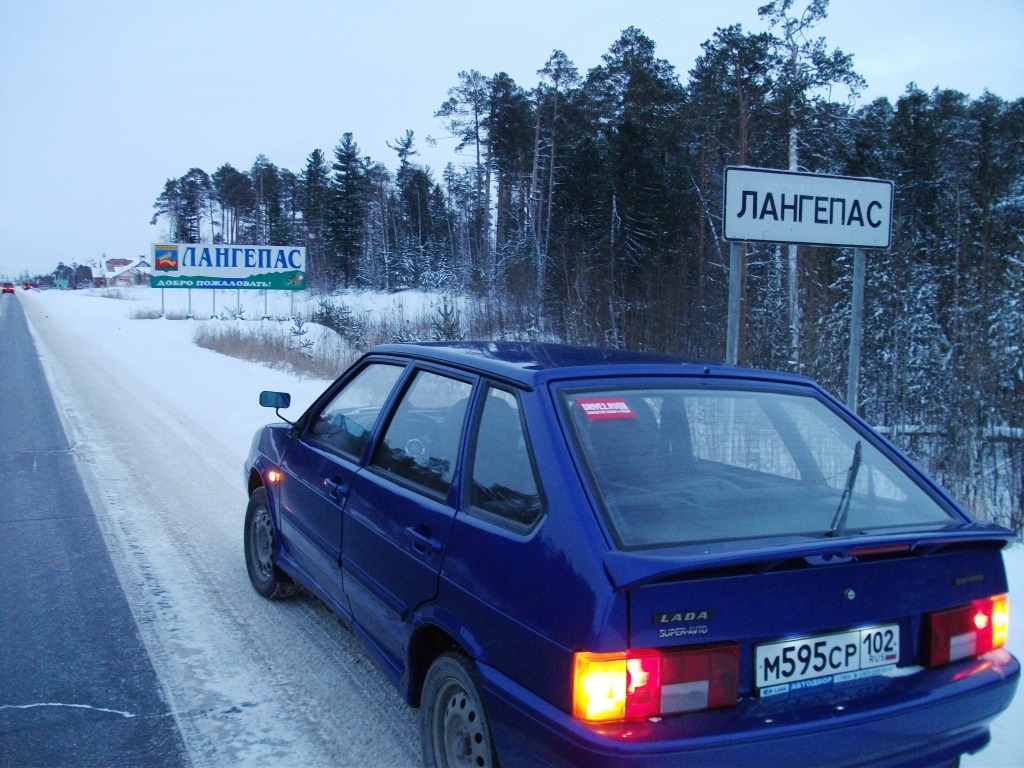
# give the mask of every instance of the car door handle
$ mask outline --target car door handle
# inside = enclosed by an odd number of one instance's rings
[[[335,477],[324,479],[324,485],[329,495],[336,499],[348,493],[348,485],[341,477],[335,476]]]
[[[411,526],[405,529],[406,535],[412,540],[414,549],[421,554],[432,554],[438,552],[441,548],[441,542],[431,537],[431,532],[428,526],[421,524],[415,527]]]

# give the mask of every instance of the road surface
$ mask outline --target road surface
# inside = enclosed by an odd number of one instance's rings
[[[0,765],[51,765],[72,766],[158,763],[168,766],[186,765],[184,745],[118,581],[55,408],[18,300],[6,295],[0,301],[0,479],[0,534],[5,548],[0,560],[0,681]]]
[[[407,707],[356,640],[319,602],[307,596],[273,603],[258,597],[248,583],[242,549],[242,522],[246,500],[241,486],[241,456],[227,448],[190,414],[188,391],[157,391],[116,356],[104,356],[97,341],[63,317],[52,316],[43,297],[20,297],[71,448],[55,448],[48,470],[36,471],[30,482],[49,487],[53,476],[77,466],[84,494],[95,513],[89,523],[101,533],[114,571],[101,572],[102,548],[79,564],[83,582],[103,581],[107,586],[97,588],[100,602],[125,602],[132,618],[107,632],[81,627],[80,634],[99,646],[117,646],[134,633],[142,642],[159,684],[159,698],[182,737],[185,761],[193,765],[413,766],[421,764],[416,711]],[[74,626],[78,615],[75,605],[41,596],[37,611],[54,613],[56,622]],[[3,596],[25,586],[25,575],[5,554]],[[130,710],[119,702],[82,701],[114,710],[149,712],[141,704]],[[62,728],[81,712],[46,712]],[[4,692],[10,703],[33,703],[43,695],[13,699]],[[164,763],[160,760],[118,760],[119,764]],[[35,561],[34,552],[18,552],[17,561]],[[45,389],[37,385],[34,400],[47,401]],[[96,671],[106,684],[118,672]],[[33,581],[47,582],[48,574],[32,571]],[[5,396],[5,407],[25,408]],[[62,435],[52,426],[49,443]],[[69,544],[78,544],[78,537],[69,533]],[[40,461],[38,453],[22,461]]]

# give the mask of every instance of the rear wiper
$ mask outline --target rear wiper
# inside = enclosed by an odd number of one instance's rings
[[[839,504],[827,535],[832,536],[840,535],[844,533],[854,485],[856,481],[861,463],[862,444],[859,439],[855,445],[851,464],[848,470],[846,483]]]

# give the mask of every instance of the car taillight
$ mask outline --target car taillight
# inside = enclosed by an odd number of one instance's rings
[[[738,698],[738,668],[739,648],[737,644],[720,644],[683,650],[663,651],[655,649],[608,653],[577,652],[574,656],[573,691],[573,717],[594,722],[642,718],[735,705]]]
[[[983,654],[1005,644],[1008,630],[1008,596],[1004,594],[976,601],[969,604],[929,614],[926,621],[928,646],[925,662],[928,666],[935,666]]]

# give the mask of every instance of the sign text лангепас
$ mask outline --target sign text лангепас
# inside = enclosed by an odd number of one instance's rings
[[[301,290],[305,288],[305,266],[306,248],[296,246],[282,246],[183,244],[154,244],[153,249],[153,271],[150,284],[154,287],[187,288],[241,288],[283,290]]]
[[[724,234],[726,240],[874,248],[888,248],[891,240],[893,185],[889,181],[729,166],[725,173]]]

